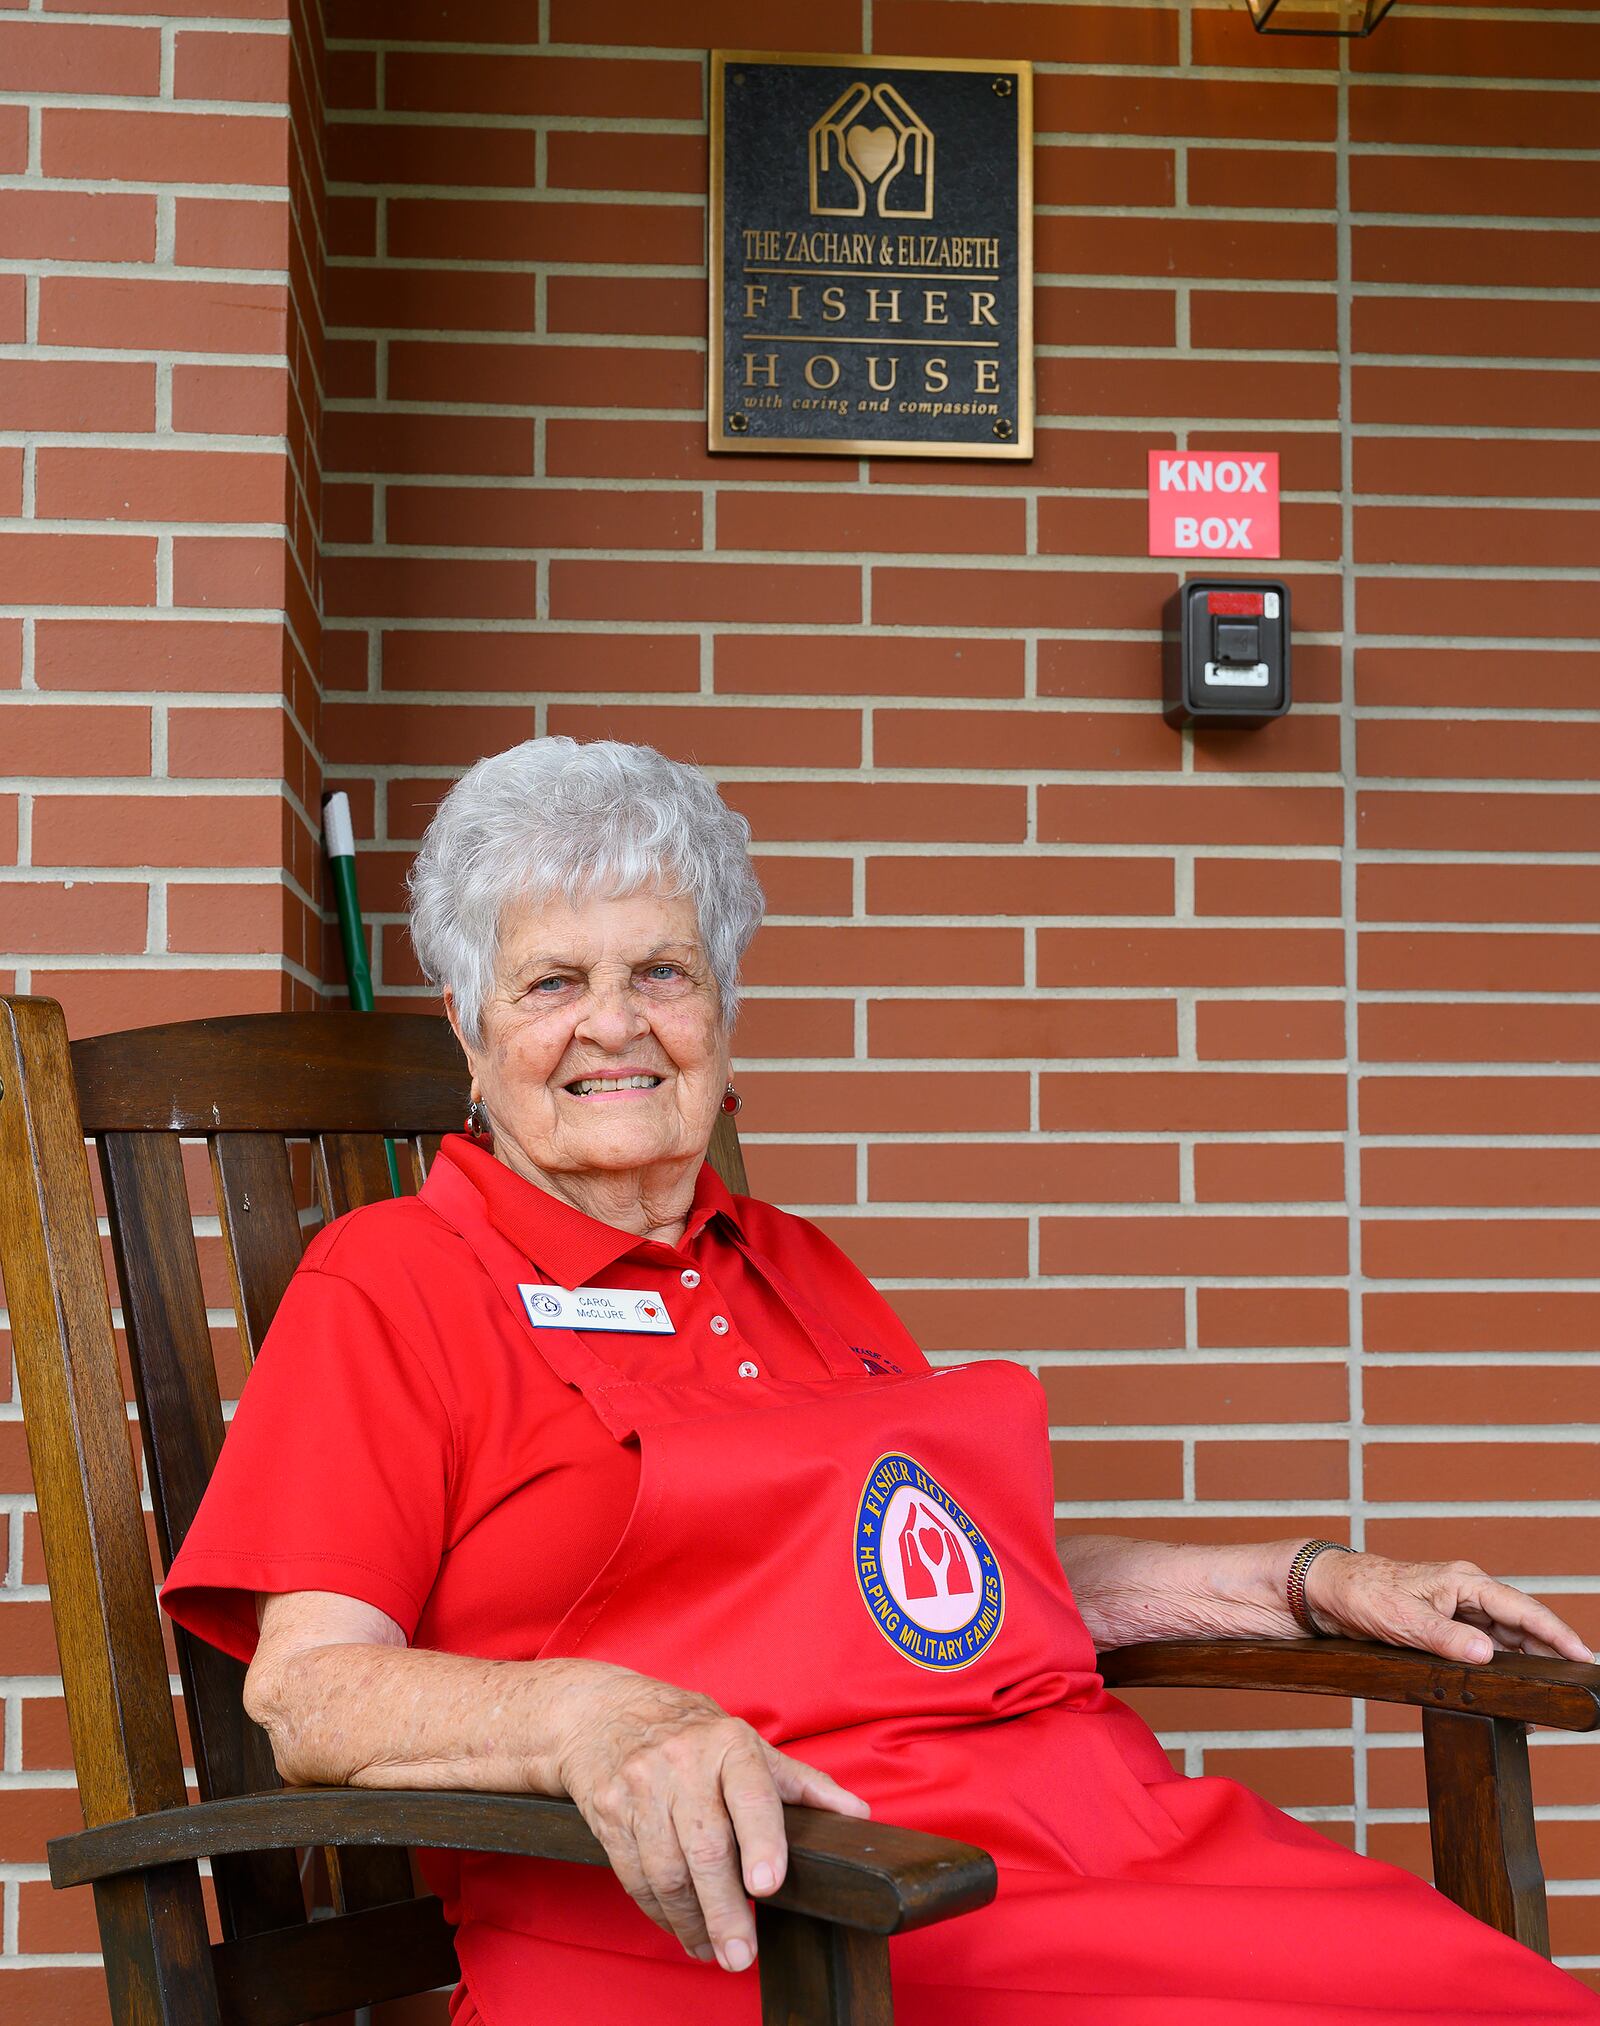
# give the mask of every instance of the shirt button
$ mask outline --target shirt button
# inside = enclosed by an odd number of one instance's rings
[[[682,1285],[688,1289],[692,1289],[699,1285],[701,1277],[695,1269],[685,1269],[680,1276]]]
[[[728,1320],[720,1315],[711,1317],[709,1327],[714,1334],[722,1335],[727,1333],[730,1326]]]
[[[758,1366],[750,1360],[744,1360],[738,1367],[738,1375],[744,1378],[754,1378],[759,1376]]]

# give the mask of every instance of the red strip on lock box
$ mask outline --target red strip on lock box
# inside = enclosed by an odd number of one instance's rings
[[[1277,452],[1153,451],[1148,452],[1149,555],[1240,561],[1279,557],[1279,477]]]

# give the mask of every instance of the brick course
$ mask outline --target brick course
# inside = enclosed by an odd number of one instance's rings
[[[752,953],[741,1079],[755,1186],[810,1211],[873,1272],[936,1357],[1012,1351],[1040,1369],[1051,1409],[1062,1522],[1216,1541],[1330,1530],[1386,1551],[1473,1555],[1533,1587],[1600,1639],[1600,1051],[1596,1031],[1600,744],[1595,219],[1600,210],[1593,18],[1401,6],[1365,45],[1254,38],[1239,7],[826,0],[805,26],[817,46],[1035,57],[1039,447],[1031,465],[707,456],[703,444],[704,48],[790,44],[792,9],[724,0],[547,7],[492,0],[327,0],[325,32],[308,0],[0,13],[0,751],[0,983],[62,996],[76,1030],[340,998],[314,865],[319,770],[352,794],[382,1004],[427,1004],[401,925],[403,870],[440,792],[479,754],[536,731],[646,739],[708,767],[755,826],[773,919]],[[1295,715],[1233,741],[1167,731],[1156,707],[1158,609],[1176,568],[1141,553],[1148,448],[1278,450],[1298,629]],[[1,1370],[0,1906],[16,2025],[106,2017],[85,1913],[43,1886],[42,1839],[74,1818],[15,1393]],[[1296,1697],[1142,1697],[1184,1767],[1241,1776],[1343,1840],[1427,1870],[1414,1728],[1405,1716]],[[1599,1775],[1592,1750],[1535,1741],[1557,1951],[1600,1979]]]

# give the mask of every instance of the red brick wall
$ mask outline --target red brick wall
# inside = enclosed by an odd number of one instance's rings
[[[150,710],[143,644],[170,628],[216,722],[249,641],[274,643],[254,696],[290,709],[299,759],[352,791],[384,1002],[424,998],[403,937],[400,877],[440,790],[471,759],[536,730],[644,738],[708,765],[756,827],[774,917],[753,952],[740,1075],[755,1186],[822,1218],[939,1354],[1018,1350],[1043,1371],[1058,1428],[1063,1523],[1210,1540],[1333,1531],[1385,1550],[1468,1554],[1533,1586],[1600,1641],[1600,1080],[1596,1031],[1600,744],[1597,400],[1600,24],[1592,14],[1403,1],[1366,46],[1253,38],[1241,8],[822,0],[806,18],[813,47],[1032,56],[1038,66],[1038,456],[1024,467],[704,455],[704,48],[790,44],[793,8],[687,1],[329,0],[321,734],[282,667],[310,691],[315,557],[283,512],[301,586],[203,658],[159,604],[109,641],[80,631],[68,685],[14,632],[11,717],[53,706],[27,689],[65,686],[92,710],[74,752]],[[1148,447],[1277,449],[1298,630],[1294,715],[1245,737],[1176,736],[1159,721],[1157,618],[1173,567],[1141,556]],[[1346,1841],[1425,1869],[1420,1755],[1411,1725],[1335,1703],[1218,1696],[1149,1703],[1188,1768],[1236,1773]],[[71,1809],[48,1782],[40,1581],[12,1521],[18,1633],[0,1804],[9,1950],[92,1949],[39,1883],[39,1830]],[[65,960],[0,938],[0,964],[115,1024],[168,1012],[161,979],[181,964],[187,1011],[219,1010],[303,976],[265,925],[255,954],[191,958],[141,932],[136,962],[92,915]],[[4,898],[27,906],[45,865],[75,865],[74,906],[125,909],[128,886],[186,889],[131,817],[163,798],[206,869],[225,834],[207,796],[149,781],[118,747],[92,764],[93,833],[118,839],[121,878],[40,855],[62,783],[32,796],[32,847]],[[1546,1738],[1534,1751],[1557,1951],[1600,1982],[1600,1754]],[[92,563],[121,628],[153,524],[14,490],[11,544],[50,544],[76,589]],[[207,178],[267,175],[302,194],[297,253],[242,293],[315,272],[314,117],[287,172],[284,114],[236,108],[195,138]],[[316,429],[284,429],[256,350],[178,365],[215,430],[257,415],[301,515],[316,510]],[[102,470],[162,344],[127,311],[82,373],[93,470]],[[120,210],[195,170],[151,137],[85,215],[108,234]],[[235,604],[251,526],[221,546],[234,483],[182,507]],[[242,869],[197,878],[305,903],[311,874],[261,840]],[[43,121],[193,123],[178,105],[106,112],[74,72]],[[311,417],[317,290],[281,356]],[[63,176],[118,173],[46,145],[40,202]],[[0,373],[37,371],[76,341],[43,334]],[[0,248],[0,312],[34,247]],[[271,800],[269,752],[232,796]],[[195,482],[174,462],[143,515]],[[156,271],[142,287],[242,292]],[[10,569],[53,605],[30,547]],[[0,16],[0,40],[65,28]],[[240,345],[220,307],[198,325]]]
[[[128,1],[111,10],[10,7],[0,12],[0,777],[0,985],[60,997],[77,1032],[204,1014],[314,1004],[317,979],[318,619],[316,605],[317,44],[307,15],[290,28],[275,0]],[[0,1599],[0,2016],[21,2026],[106,2017],[88,1895],[52,1893],[43,1867],[43,1840],[79,1821],[8,1339],[0,1380],[0,1522],[6,1543]]]
[[[0,198],[0,450],[6,524],[1,542],[0,686],[6,786],[0,797],[0,862],[15,866],[0,899],[0,966],[20,987],[61,997],[79,1031],[180,1015],[308,1002],[315,794],[315,629],[285,567],[296,509],[295,458],[286,452],[288,289],[289,39],[269,0],[211,6],[0,16],[0,162],[12,186]]]

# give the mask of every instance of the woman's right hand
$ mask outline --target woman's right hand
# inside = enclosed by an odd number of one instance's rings
[[[788,1857],[782,1807],[786,1801],[865,1818],[869,1805],[826,1774],[771,1747],[752,1727],[700,1694],[610,1665],[580,1663],[570,1687],[573,1714],[557,1762],[563,1786],[601,1842],[619,1879],[644,1912],[698,1959],[741,1972],[756,1958],[755,1926],[747,1896],[769,1896],[782,1882]]]

